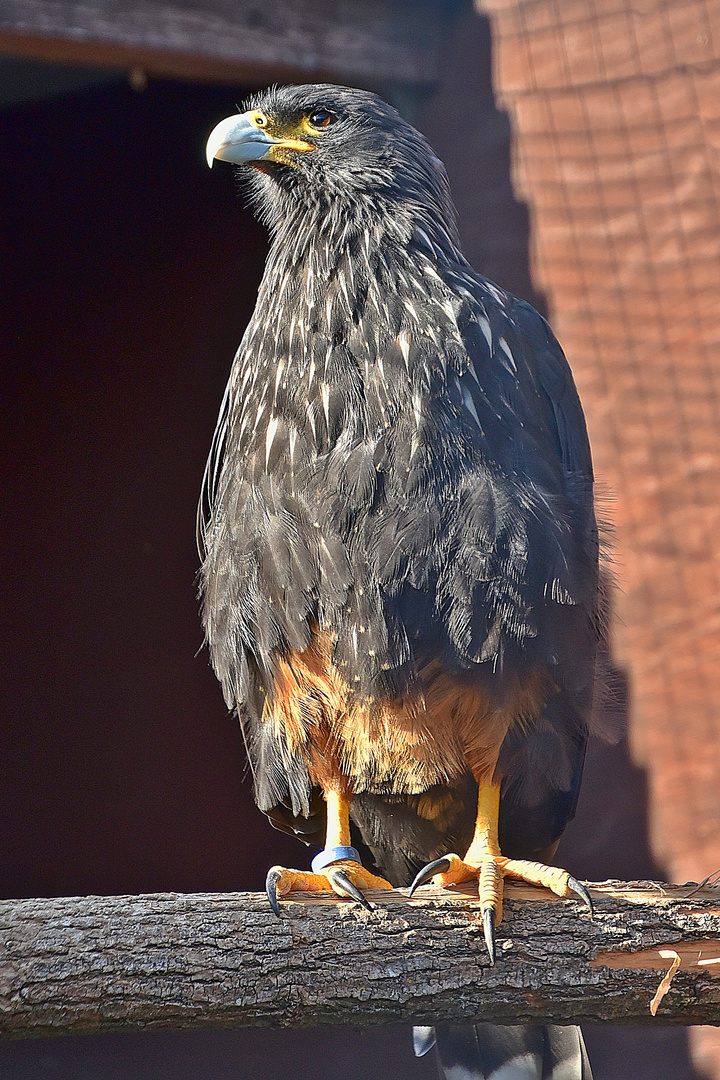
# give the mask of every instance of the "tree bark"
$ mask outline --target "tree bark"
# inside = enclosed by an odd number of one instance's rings
[[[609,882],[591,888],[596,910],[593,921],[578,902],[558,900],[544,890],[508,884],[496,966],[490,967],[484,944],[478,902],[467,892],[424,887],[408,902],[405,889],[372,894],[374,912],[323,894],[283,902],[281,919],[274,918],[263,894],[158,895],[24,900],[0,902],[0,1031],[7,1036],[191,1027],[374,1025],[400,1021],[578,1022],[720,1024],[720,891],[708,887]],[[681,964],[653,1022],[648,1006],[677,953]]]

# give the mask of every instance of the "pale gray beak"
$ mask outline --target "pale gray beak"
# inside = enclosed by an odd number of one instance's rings
[[[209,136],[206,147],[207,164],[211,167],[215,158],[237,163],[243,163],[264,158],[270,149],[277,144],[277,140],[273,139],[253,122],[249,112],[228,117],[217,124]]]

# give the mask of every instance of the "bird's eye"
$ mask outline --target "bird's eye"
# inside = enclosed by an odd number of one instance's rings
[[[327,128],[335,119],[334,115],[327,110],[321,108],[313,111],[309,118],[311,124],[317,128]]]
[[[254,121],[257,127],[261,128],[266,126],[268,122],[267,118],[263,113],[257,112],[254,117]]]

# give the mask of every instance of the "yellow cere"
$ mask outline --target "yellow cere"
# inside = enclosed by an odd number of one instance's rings
[[[269,149],[266,158],[280,163],[293,164],[293,157],[284,152],[288,150],[306,152],[314,150],[315,146],[300,138],[295,137],[295,133],[300,134],[305,132],[314,133],[315,129],[311,125],[307,117],[303,117],[295,127],[294,130],[281,127],[276,121],[261,110],[254,110],[247,114],[250,120],[260,129],[266,131],[276,144]]]

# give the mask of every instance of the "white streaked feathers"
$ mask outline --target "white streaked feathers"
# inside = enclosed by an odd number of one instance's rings
[[[277,396],[284,369],[284,360],[281,359],[278,363],[278,365],[275,376],[274,391],[273,404],[277,405]]]
[[[270,455],[273,443],[279,424],[279,419],[275,414],[269,420],[266,431],[265,446],[265,465],[267,469],[269,463]]]
[[[492,331],[488,319],[484,316],[480,316],[478,320],[481,329],[484,335],[491,353],[494,345],[493,344]]]
[[[460,382],[460,388],[462,393],[463,401],[467,410],[471,415],[480,430],[482,430],[482,426],[472,396],[467,387]]]
[[[504,337],[500,336],[498,342],[500,347],[510,363],[510,367],[513,373],[517,373],[517,366],[515,360],[507,342]]]
[[[409,375],[409,351],[411,339],[409,332],[407,330],[403,330],[398,336],[398,343],[402,354],[406,369]]]
[[[314,403],[310,401],[307,403],[306,410],[306,414],[312,431],[313,439],[317,440],[317,434],[315,422],[314,409]]]
[[[330,418],[329,405],[330,387],[328,383],[324,382],[320,385],[321,395],[324,413],[328,430],[330,429]]]
[[[412,398],[414,416],[416,428],[416,430],[419,430],[423,421],[423,396],[417,391],[415,391]]]
[[[357,237],[362,259],[352,270],[352,260],[338,260],[336,247],[318,244],[308,252],[299,286],[303,304],[291,312],[283,327],[283,300],[293,291],[291,266],[277,264],[265,285],[272,316],[263,323],[251,320],[233,375],[235,403],[231,411],[240,419],[235,431],[249,451],[252,441],[260,441],[260,459],[269,471],[280,429],[287,420],[284,405],[302,385],[308,437],[316,443],[326,437],[316,423],[323,410],[325,431],[329,434],[336,376],[335,347],[331,338],[324,343],[324,365],[314,334],[327,335],[333,324],[357,319],[358,297],[364,297],[365,315],[357,324],[367,346],[360,367],[360,385],[383,430],[396,419],[398,394],[407,394],[414,422],[409,448],[411,461],[428,437],[424,429],[424,400],[416,391],[418,381],[440,377],[439,387],[449,378],[458,383],[464,415],[481,434],[480,401],[467,386],[467,375],[482,390],[482,360],[461,365],[446,354],[444,344],[451,339],[463,343],[463,306],[477,304],[472,319],[479,326],[492,355],[494,345],[503,364],[516,373],[516,361],[505,337],[494,334],[473,279],[458,272],[445,279],[445,255],[421,228],[415,233],[423,254],[416,252],[415,262],[390,265],[385,251],[378,248],[379,229],[366,229]],[[401,305],[400,326],[394,337],[403,362],[406,390],[396,383],[400,373],[394,365],[390,370],[387,358],[390,341],[379,333],[397,307],[396,296]],[[291,472],[296,468],[303,424],[286,423]],[[358,266],[377,266],[377,273],[359,273]],[[335,287],[326,292],[327,285],[334,281]]]

